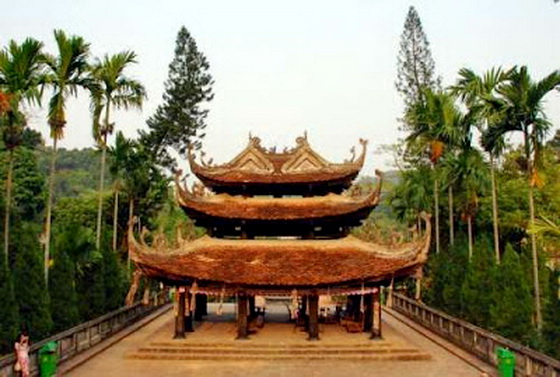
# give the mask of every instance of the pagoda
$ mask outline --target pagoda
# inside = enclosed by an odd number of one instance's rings
[[[298,296],[302,303],[310,339],[319,339],[318,315],[319,295],[346,295],[360,298],[363,305],[363,331],[371,331],[373,338],[381,337],[380,287],[393,281],[418,273],[426,261],[430,242],[430,221],[426,218],[426,231],[422,237],[409,242],[394,244],[377,244],[356,238],[349,233],[352,228],[360,225],[380,201],[382,179],[379,173],[377,187],[364,189],[352,183],[364,165],[367,142],[360,139],[362,150],[358,157],[353,148],[351,158],[339,164],[329,162],[312,149],[306,135],[296,138],[296,147],[279,151],[262,147],[259,138],[250,136],[248,146],[230,162],[220,165],[205,160],[203,152],[197,160],[193,150],[189,151],[190,170],[201,181],[188,189],[176,176],[176,199],[185,212],[197,225],[207,229],[207,234],[197,239],[178,239],[174,246],[155,241],[149,246],[142,235],[138,241],[129,229],[129,246],[131,258],[146,275],[169,285],[178,287],[179,299],[175,328],[175,337],[184,337],[186,323],[188,332],[193,315],[189,308],[193,295],[237,296],[237,338],[242,339],[248,336],[248,321],[254,313],[254,296],[260,295]]]

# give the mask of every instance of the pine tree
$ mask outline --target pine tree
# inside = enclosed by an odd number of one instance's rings
[[[200,52],[194,39],[183,25],[179,32],[176,41],[175,56],[169,67],[169,73],[163,96],[164,103],[158,107],[155,114],[147,120],[147,124],[149,129],[149,133],[141,133],[141,142],[150,148],[159,163],[170,168],[174,168],[175,163],[170,153],[172,148],[184,157],[189,145],[195,148],[199,148],[204,135],[205,121],[209,110],[203,106],[213,98],[212,88],[213,82],[212,76],[208,73],[209,65],[205,56]]]
[[[11,351],[13,343],[18,332],[18,325],[19,321],[18,314],[18,307],[15,299],[13,283],[11,275],[5,263],[5,258],[3,254],[3,250],[0,250],[0,296],[2,299],[2,303],[0,306],[0,355]]]
[[[107,312],[118,309],[123,306],[127,289],[124,270],[121,267],[118,260],[118,254],[113,252],[108,248],[103,249],[103,267],[105,290],[105,311]]]
[[[525,343],[529,341],[533,332],[532,324],[533,304],[533,299],[531,293],[531,280],[524,268],[519,256],[509,243],[506,247],[502,262],[496,274],[496,283],[494,292],[495,296],[495,302],[490,311],[491,315],[492,329],[507,338]]]
[[[13,228],[14,241],[13,245],[16,258],[14,272],[14,280],[16,299],[18,303],[20,320],[23,328],[27,330],[32,340],[37,341],[49,335],[53,325],[50,312],[50,302],[48,292],[44,278],[43,261],[43,255],[38,241],[38,229],[35,229],[34,225],[27,223],[22,224]]]
[[[49,287],[51,302],[50,308],[53,321],[53,332],[60,332],[78,324],[80,320],[78,309],[78,301],[75,286],[75,269],[73,263],[63,248],[59,246],[53,255],[53,265],[50,272]]]
[[[560,359],[560,295],[560,271],[555,271],[550,273],[550,278],[549,282],[550,286],[549,292],[544,311],[544,317],[543,336],[545,343],[547,353],[556,359]]]
[[[435,76],[435,64],[429,46],[428,40],[424,32],[420,18],[415,8],[410,6],[404,26],[404,30],[401,36],[400,49],[398,56],[398,73],[396,83],[396,88],[403,97],[406,111],[414,104],[423,101],[423,89],[428,88],[433,90],[438,88],[440,84],[440,78]]]
[[[80,315],[83,320],[90,320],[102,315],[105,313],[105,288],[103,268],[103,256],[98,251],[93,251],[88,261],[81,266],[82,273],[77,282],[78,304]]]
[[[492,246],[487,239],[481,239],[475,244],[473,257],[468,266],[466,275],[461,288],[462,307],[463,319],[474,324],[484,328],[488,328],[490,324],[490,308],[494,299],[493,295],[495,280],[495,272],[494,259],[492,253]]]

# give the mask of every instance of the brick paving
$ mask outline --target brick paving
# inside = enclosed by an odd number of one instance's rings
[[[125,357],[140,347],[159,342],[171,342],[173,333],[173,317],[170,311],[66,374],[66,376],[98,377],[103,376],[188,376],[192,375],[217,377],[222,376],[234,377],[239,376],[284,376],[288,377],[307,376],[339,377],[344,376],[400,376],[422,377],[441,376],[476,377],[481,375],[480,370],[474,367],[440,346],[388,315],[384,316],[384,342],[399,345],[413,346],[432,356],[432,360],[422,361],[374,361],[360,360],[354,361],[332,360],[256,360],[248,361],[241,358],[237,361],[197,360],[180,361],[162,360],[132,360]],[[190,343],[237,344],[260,346],[273,343],[292,344],[309,344],[305,334],[291,324],[283,323],[286,318],[286,308],[278,303],[269,307],[267,314],[267,323],[263,329],[246,341],[235,341],[235,327],[231,305],[226,306],[226,315],[219,317],[210,314],[208,321],[197,327],[196,332],[187,335],[187,339],[176,342]],[[334,325],[321,325],[320,343],[324,345],[349,344],[359,345],[371,342],[366,334],[347,334],[341,327]],[[214,307],[210,304],[209,309],[213,312]]]

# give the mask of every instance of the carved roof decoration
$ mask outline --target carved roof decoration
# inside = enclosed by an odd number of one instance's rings
[[[287,294],[293,289],[323,289],[351,287],[355,291],[357,284],[371,283],[409,275],[419,270],[426,261],[430,243],[431,228],[429,215],[425,215],[426,231],[422,237],[414,241],[392,245],[382,245],[363,241],[352,236],[328,240],[291,240],[269,239],[243,240],[218,239],[205,236],[194,241],[178,239],[176,245],[166,246],[160,243],[152,248],[144,242],[143,236],[137,242],[130,226],[129,233],[129,250],[132,259],[147,276],[161,280],[171,284],[191,284],[195,282],[201,287],[220,289],[225,287],[238,289],[273,290],[284,290]]]
[[[372,188],[364,192],[360,186],[353,186],[342,195],[331,193],[325,196],[276,198],[270,197],[252,197],[234,196],[227,194],[212,194],[198,183],[194,183],[191,189],[181,184],[179,179],[181,172],[176,173],[175,181],[176,187],[175,193],[177,202],[191,218],[209,217],[227,219],[254,220],[294,220],[330,218],[358,214],[362,214],[361,218],[366,217],[379,204],[382,184],[382,174],[377,170],[378,182],[376,188]]]
[[[269,149],[262,147],[260,138],[249,135],[248,146],[229,162],[221,165],[216,165],[210,160],[205,162],[205,155],[202,151],[198,162],[192,149],[189,149],[189,161],[192,172],[207,185],[232,184],[252,184],[310,183],[344,179],[351,181],[358,173],[362,167],[365,159],[367,140],[359,139],[362,146],[362,153],[357,158],[355,148],[351,149],[352,155],[350,159],[338,164],[327,161],[311,148],[305,132],[304,136],[296,138],[296,146],[290,149],[286,148],[279,153],[275,147]]]

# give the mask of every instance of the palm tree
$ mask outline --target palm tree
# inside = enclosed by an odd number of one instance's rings
[[[20,44],[12,40],[7,47],[0,51],[0,90],[3,94],[3,110],[0,119],[4,144],[8,152],[8,167],[7,171],[4,228],[4,251],[7,265],[9,250],[9,239],[13,168],[14,152],[21,143],[23,130],[26,125],[26,117],[21,108],[24,102],[39,104],[41,95],[40,86],[44,79],[43,72],[44,57],[42,53],[43,44],[36,40],[29,38]]]
[[[451,184],[455,185],[460,190],[459,195],[459,209],[461,216],[467,223],[468,240],[469,260],[472,260],[473,250],[473,242],[472,221],[478,207],[478,199],[480,194],[486,190],[487,186],[487,167],[479,151],[470,147],[465,148],[457,155],[447,159],[443,163],[442,169],[445,179]]]
[[[412,125],[412,132],[406,139],[408,149],[413,153],[422,154],[428,151],[430,161],[435,172],[437,165],[443,154],[446,148],[453,148],[461,142],[465,137],[465,132],[461,126],[463,124],[462,115],[455,104],[455,98],[451,94],[443,92],[437,92],[427,89],[425,93],[425,101],[415,104],[406,114],[407,123]],[[440,249],[439,224],[439,180],[436,175],[434,182],[434,205],[436,252],[439,253]],[[452,193],[450,193],[450,203],[452,203]]]
[[[128,182],[126,178],[132,155],[135,144],[132,140],[125,138],[120,130],[117,134],[114,147],[110,149],[111,161],[109,169],[114,179],[113,183],[114,193],[113,229],[113,238],[112,243],[113,251],[117,251],[117,237],[118,219],[119,197],[120,192],[124,189],[125,191]]]
[[[107,139],[114,129],[114,123],[110,122],[111,110],[117,109],[141,108],[146,95],[145,87],[138,81],[124,75],[125,69],[136,62],[136,54],[130,50],[110,56],[106,56],[95,64],[92,70],[92,75],[97,84],[97,88],[92,91],[93,130],[94,136],[102,151],[97,220],[96,247],[100,248],[102,210],[105,167],[106,161]]]
[[[399,220],[415,224],[418,234],[422,234],[421,223],[421,213],[431,211],[431,204],[429,199],[432,193],[433,184],[429,166],[425,165],[409,170],[401,172],[399,183],[392,192],[389,198],[389,202],[396,214]]]
[[[78,88],[91,88],[91,79],[87,76],[88,66],[87,60],[89,53],[89,45],[81,37],[75,36],[68,37],[62,30],[55,30],[54,35],[58,50],[58,56],[46,56],[46,64],[48,68],[47,79],[47,84],[53,88],[53,93],[49,103],[48,121],[50,129],[50,134],[53,140],[53,148],[51,156],[49,177],[48,198],[46,210],[45,231],[45,255],[44,260],[45,278],[48,282],[48,263],[50,255],[51,220],[52,212],[53,190],[56,171],[57,141],[63,138],[66,124],[66,115],[65,110],[68,97],[77,95]]]
[[[528,195],[529,205],[529,229],[535,228],[534,188],[540,181],[538,173],[538,162],[545,137],[551,126],[544,112],[543,105],[545,96],[560,85],[560,71],[555,71],[539,81],[533,81],[529,74],[526,66],[521,67],[513,69],[508,82],[497,90],[498,96],[493,100],[494,104],[500,111],[501,115],[499,119],[489,127],[485,135],[487,144],[492,145],[506,134],[513,132],[521,132],[523,137],[523,146],[527,169],[526,173],[529,191]],[[530,232],[533,268],[533,276],[535,307],[535,321],[538,329],[542,329],[542,313],[541,309],[538,264],[538,258],[535,233]]]
[[[507,81],[512,71],[504,71],[500,68],[492,68],[486,72],[481,76],[476,75],[471,69],[462,69],[458,72],[460,77],[455,85],[450,89],[462,99],[475,119],[478,127],[482,135],[481,140],[482,146],[489,156],[490,160],[493,224],[494,247],[496,262],[500,262],[499,230],[498,217],[497,194],[497,188],[495,176],[495,160],[501,156],[505,148],[505,143],[503,137],[496,139],[489,145],[485,134],[494,121],[500,118],[500,108],[496,107],[496,103],[493,99],[499,86],[504,85]]]

